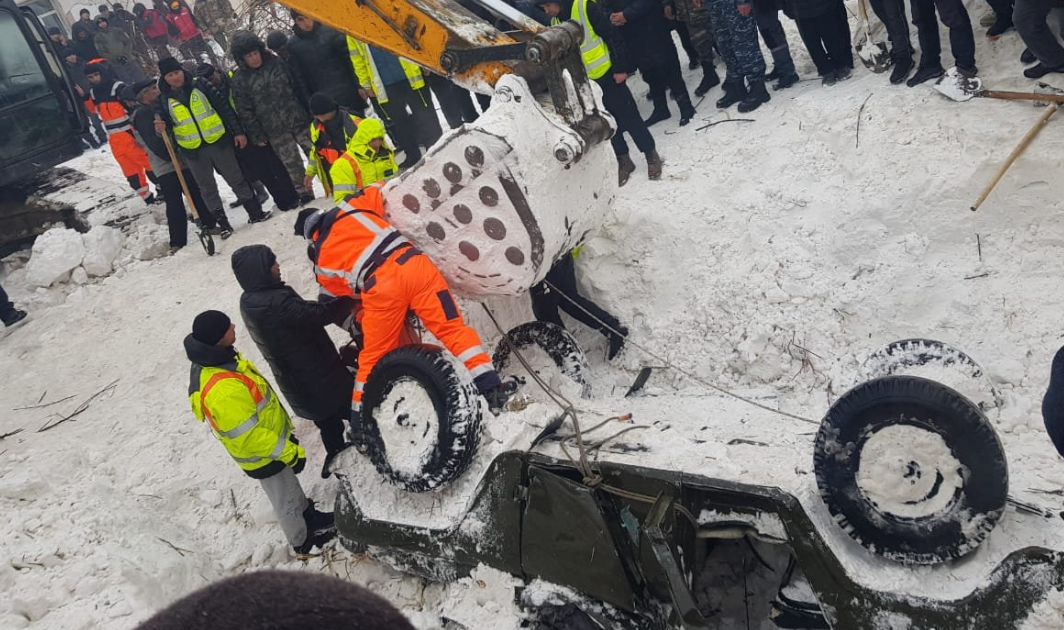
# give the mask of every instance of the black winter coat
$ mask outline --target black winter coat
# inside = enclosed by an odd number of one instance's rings
[[[70,40],[70,47],[76,51],[81,61],[86,63],[101,56],[96,48],[94,40],[96,30],[94,25],[91,26],[85,22],[79,21],[72,26],[72,34]],[[78,37],[80,32],[84,32],[88,34],[83,38]]]
[[[671,40],[671,33],[663,15],[663,6],[660,0],[616,0],[605,7],[610,12],[622,11],[626,20],[625,26],[617,29],[623,39],[631,45],[635,62],[642,71],[652,74],[658,67],[668,64],[677,63],[675,47]]]
[[[1049,385],[1042,404],[1042,413],[1046,429],[1054,445],[1060,454],[1064,456],[1064,348],[1061,348],[1056,354],[1052,363]]]
[[[270,366],[277,384],[296,415],[318,423],[349,416],[354,378],[342,362],[334,344],[324,329],[344,311],[350,311],[352,303],[348,298],[325,303],[304,300],[295,290],[272,277],[270,269],[275,261],[274,253],[262,244],[239,248],[232,256],[233,272],[244,291],[240,300],[241,314],[248,332]]]
[[[301,76],[309,94],[323,92],[329,95],[341,106],[357,110],[362,113],[367,105],[358,92],[359,85],[352,65],[345,35],[325,25],[316,22],[314,28],[309,32],[303,31],[297,27],[288,44],[289,60],[292,65],[293,74]]]

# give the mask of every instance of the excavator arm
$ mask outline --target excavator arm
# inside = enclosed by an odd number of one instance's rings
[[[582,26],[572,21],[545,28],[499,0],[474,0],[496,17],[517,27],[505,34],[452,0],[282,0],[302,14],[418,64],[472,90],[492,95],[492,105],[478,120],[442,136],[417,165],[390,182],[384,191],[389,220],[434,260],[454,290],[471,297],[520,294],[544,277],[552,264],[598,228],[617,191],[616,163],[607,141],[615,131],[614,119],[603,109],[597,87],[588,79],[581,57]]]

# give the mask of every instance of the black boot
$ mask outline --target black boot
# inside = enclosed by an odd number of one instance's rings
[[[1037,59],[1033,53],[1026,47],[1021,54],[1020,59],[1021,63],[1026,65],[1036,63]]]
[[[650,116],[643,122],[649,127],[657,123],[671,118],[671,113],[668,108],[667,104],[660,107],[656,105]]]
[[[890,83],[896,85],[905,82],[914,65],[912,54],[899,56],[894,59],[894,66],[889,79]]]
[[[695,97],[702,97],[712,88],[720,84],[720,79],[713,64],[709,63],[703,63],[703,77],[701,81],[694,91]]]
[[[689,97],[684,93],[681,98],[676,99],[680,112],[680,126],[687,126],[696,113],[696,111]]]
[[[620,335],[606,330],[606,334],[609,342],[608,355],[608,359],[612,361],[623,348],[628,334],[628,329],[619,323],[613,327]]]
[[[777,81],[773,86],[773,90],[776,91],[786,89],[793,86],[799,82],[800,78],[798,74],[794,72],[780,76],[779,76]],[[768,80],[767,75],[765,80]]]
[[[914,87],[927,81],[941,77],[945,72],[940,63],[935,65],[926,67],[922,66],[918,68],[916,72],[906,83],[907,86]]]
[[[723,84],[724,93],[723,97],[716,102],[717,109],[726,109],[733,105],[742,101],[746,98],[747,94],[746,87],[742,82],[732,83],[725,81]]]
[[[308,508],[304,510],[303,517],[307,527],[307,538],[304,544],[294,548],[297,554],[309,554],[314,547],[322,547],[336,536],[334,515],[330,513],[319,512],[315,508],[312,501]]]
[[[1013,22],[1011,17],[1001,18],[1003,17],[998,17],[994,24],[986,31],[986,36],[991,39],[996,39],[1009,30],[1014,26]]]
[[[268,220],[273,213],[269,211],[263,211],[261,204],[257,199],[253,199],[245,202],[244,207],[249,217],[248,222],[251,224]]]
[[[229,238],[233,234],[233,229],[227,217],[224,213],[219,213],[216,217],[216,223],[219,235],[222,240]]]
[[[764,81],[760,80],[751,80],[749,90],[745,99],[739,104],[737,109],[741,113],[748,113],[754,111],[762,104],[766,103],[770,100],[770,96],[765,87]]]

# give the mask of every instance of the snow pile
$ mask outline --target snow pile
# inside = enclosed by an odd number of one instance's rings
[[[41,287],[48,287],[57,282],[68,280],[70,272],[80,266],[85,256],[85,247],[81,235],[75,230],[64,228],[52,228],[36,238],[34,243],[31,256],[26,268],[26,280],[31,284]]]
[[[1064,593],[1059,589],[1052,589],[1045,599],[1035,605],[1031,613],[1020,627],[1020,630],[1064,630]]]
[[[113,271],[115,262],[121,252],[126,237],[121,231],[111,227],[103,226],[93,226],[82,238],[85,249],[85,255],[81,265],[89,276],[106,276]]]
[[[127,240],[125,249],[132,258],[141,261],[146,261],[164,256],[169,252],[168,237],[168,228],[164,225],[150,224],[136,226],[131,228]]]

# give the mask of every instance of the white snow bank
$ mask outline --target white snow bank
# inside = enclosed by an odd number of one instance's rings
[[[118,257],[127,238],[121,231],[111,227],[103,226],[93,226],[82,238],[85,249],[85,255],[81,265],[90,276],[106,276],[113,271],[114,262]]]
[[[71,271],[82,264],[85,254],[85,249],[82,237],[77,231],[65,228],[52,228],[37,238],[33,245],[31,257],[26,268],[26,280],[35,286],[48,287],[58,281],[66,281]]]

